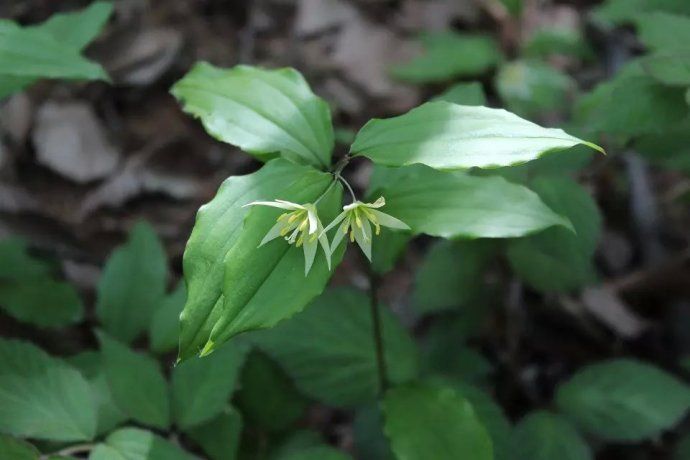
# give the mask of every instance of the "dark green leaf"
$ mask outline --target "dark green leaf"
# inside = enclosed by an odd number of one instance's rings
[[[296,389],[292,381],[277,364],[260,352],[252,352],[248,358],[242,370],[241,377],[241,386],[235,397],[236,404],[251,424],[256,425],[261,429],[273,432],[286,430],[302,417],[307,407],[307,401]]]
[[[665,130],[658,134],[650,134],[640,137],[635,143],[636,150],[648,160],[657,165],[665,167],[674,170],[678,170],[690,174],[690,123],[684,122],[669,129]]]
[[[17,282],[47,277],[51,272],[49,264],[42,260],[31,256],[28,252],[28,245],[23,239],[15,237],[0,241],[0,282],[8,282],[12,281]]]
[[[392,460],[393,458],[389,443],[383,431],[383,415],[378,405],[372,405],[361,408],[355,415],[353,426],[353,431],[355,447],[355,451],[359,459],[364,460]]]
[[[185,429],[196,426],[216,416],[224,410],[231,395],[235,388],[239,372],[247,352],[247,347],[241,342],[225,344],[209,356],[203,358],[195,357],[179,364],[173,370],[171,383],[173,410],[175,422],[180,428]]]
[[[74,288],[66,283],[45,278],[26,281],[16,284],[0,285],[0,304],[6,312],[18,320],[34,324],[40,327],[63,327],[78,322],[83,318],[84,306],[78,294]]]
[[[292,452],[284,456],[277,457],[276,460],[351,460],[351,457],[347,455],[343,452],[331,447],[323,445],[324,446],[316,446],[307,448],[303,450]]]
[[[524,44],[522,48],[522,55],[529,57],[536,57],[540,58],[547,57],[551,55],[560,55],[571,56],[585,59],[593,57],[593,50],[585,40],[580,29],[561,26],[551,26],[537,30]]]
[[[682,419],[690,406],[690,389],[678,379],[651,365],[629,359],[619,359],[591,365],[577,372],[570,380],[559,387],[556,398],[559,408],[585,430],[603,439],[614,441],[638,441],[656,436],[661,432],[672,427]]]
[[[490,168],[521,163],[535,159],[546,153],[569,148],[579,144],[584,144],[603,152],[600,147],[569,135],[560,129],[544,128],[504,110],[481,107],[462,106],[443,101],[425,103],[403,115],[394,118],[370,120],[359,132],[351,148],[353,154],[366,156],[381,165],[400,166],[421,163],[439,169],[458,169],[474,167]]]
[[[213,328],[221,319],[224,302],[222,290],[226,255],[242,233],[244,220],[250,210],[241,206],[255,200],[271,200],[276,198],[294,201],[311,201],[326,189],[331,179],[330,175],[319,173],[308,167],[298,166],[283,160],[274,160],[253,174],[231,177],[222,184],[215,198],[199,210],[196,222],[185,251],[183,263],[188,292],[187,302],[180,318],[180,358],[185,359],[198,354],[208,341]],[[295,260],[302,252],[291,247],[290,254],[294,252]],[[257,237],[261,239],[268,229],[259,229]],[[300,283],[305,281],[303,274]]]
[[[596,280],[596,272],[592,259],[601,229],[601,218],[596,204],[588,193],[575,182],[570,179],[555,177],[541,177],[532,182],[532,187],[549,207],[569,219],[575,229],[575,233],[559,228],[552,228],[533,236],[511,241],[507,251],[508,258],[514,271],[533,288],[542,291],[566,291],[581,287]]]
[[[55,14],[46,21],[38,26],[31,27],[33,29],[48,33],[61,43],[70,47],[80,50],[84,49],[88,44],[96,38],[106,23],[112,12],[113,6],[112,2],[99,1],[95,1],[82,10],[70,13]]]
[[[11,435],[57,441],[79,441],[92,439],[96,430],[96,403],[89,384],[80,373],[60,359],[52,358],[40,349],[28,343],[0,338],[0,431]]]
[[[179,340],[179,318],[186,301],[187,295],[184,283],[180,283],[173,293],[169,294],[162,302],[153,315],[149,331],[151,349],[157,353],[166,353],[176,348]]]
[[[331,289],[319,297],[303,312],[273,329],[256,333],[252,340],[277,361],[293,379],[298,387],[306,394],[332,405],[347,406],[370,401],[375,397],[378,387],[378,378],[371,325],[370,302],[364,294],[355,289]],[[404,329],[386,309],[382,308],[384,344],[389,379],[395,383],[405,382],[414,377],[417,371],[417,354],[414,343]],[[307,337],[308,340],[295,339]]]
[[[655,12],[649,14],[641,15],[636,18],[639,37],[643,44],[649,48],[655,50],[663,51],[680,50],[687,50],[690,39],[690,17],[659,12]]]
[[[167,274],[167,263],[165,253],[161,242],[149,224],[140,221],[132,230],[127,243],[115,250],[107,262],[98,285],[98,296],[96,308],[97,315],[108,333],[121,341],[130,342],[148,327],[155,309],[161,302],[165,293]]]
[[[187,431],[187,433],[203,450],[208,456],[210,460],[235,460],[240,442],[240,438],[242,430],[242,418],[240,413],[233,408],[229,408],[224,412],[213,419],[199,426]]]
[[[502,58],[501,53],[495,40],[489,36],[461,34],[448,31],[424,35],[420,38],[426,52],[410,62],[393,68],[391,72],[396,79],[413,83],[423,83],[444,81],[463,76],[476,76],[484,73],[496,65]]]
[[[568,220],[549,209],[535,193],[525,187],[510,183],[499,177],[471,177],[459,172],[444,172],[419,165],[400,169],[381,192],[387,203],[383,210],[408,224],[414,232],[447,238],[465,237],[470,238],[496,238],[519,237],[558,225],[571,229]]]
[[[434,245],[427,254],[424,261],[417,271],[413,299],[416,309],[422,313],[430,313],[464,306],[469,303],[475,301],[484,290],[482,279],[484,269],[492,253],[491,246],[485,242],[475,241],[441,241]]]
[[[100,444],[90,453],[89,460],[194,460],[195,457],[181,449],[176,445],[148,431],[136,428],[124,428],[114,432],[107,437],[104,444]]]
[[[0,458],[4,460],[39,460],[40,452],[32,445],[22,440],[13,438],[4,434],[0,434]]]
[[[641,63],[646,72],[655,79],[664,84],[675,86],[690,86],[690,49],[685,51],[673,53],[674,52],[662,52],[656,53],[644,58]]]
[[[468,83],[458,83],[453,85],[440,95],[432,99],[432,101],[445,101],[456,104],[474,106],[482,106],[486,105],[486,97],[481,83],[477,82],[472,82]]]
[[[329,107],[326,102],[313,94],[306,81],[296,70],[289,68],[270,70],[241,65],[228,69],[217,68],[207,63],[199,63],[181,80],[176,83],[172,90],[173,95],[182,103],[185,111],[201,120],[208,133],[220,140],[237,146],[263,160],[273,158],[279,153],[285,157],[299,163],[325,168],[329,166],[334,140]]]
[[[690,434],[685,434],[679,441],[674,452],[673,460],[690,460]]]
[[[642,14],[657,11],[690,15],[690,4],[685,0],[607,0],[605,3],[594,9],[593,14],[594,18],[599,22],[605,25],[618,25],[624,23],[631,23]]]
[[[385,431],[391,442],[392,449],[399,460],[458,459],[487,460],[493,459],[491,440],[474,413],[470,403],[450,388],[416,385],[408,385],[391,389],[386,393],[383,405],[385,417]]]
[[[132,419],[149,426],[164,429],[170,425],[170,405],[168,384],[161,372],[158,362],[146,355],[134,352],[126,346],[100,332],[98,338],[101,345],[101,350],[105,375],[114,401],[119,408]]]
[[[529,414],[521,420],[514,430],[511,446],[512,458],[516,460],[592,460],[594,457],[586,442],[567,420],[558,415],[543,411],[537,411]]]

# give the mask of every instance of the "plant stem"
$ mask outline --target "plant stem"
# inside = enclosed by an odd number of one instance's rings
[[[372,326],[378,375],[379,387],[378,392],[380,397],[383,395],[389,386],[385,356],[383,338],[383,334],[380,307],[377,294],[379,277],[370,268],[369,279],[369,285],[370,303]]]

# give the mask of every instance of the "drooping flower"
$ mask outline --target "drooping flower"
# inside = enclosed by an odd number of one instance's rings
[[[255,201],[242,206],[266,206],[278,208],[289,211],[278,216],[276,224],[270,229],[260,243],[259,247],[279,237],[283,237],[287,243],[303,248],[305,260],[305,277],[309,272],[315,259],[318,243],[323,247],[329,270],[331,269],[331,253],[328,240],[323,231],[323,226],[318,216],[316,207],[314,203],[299,204],[277,199],[273,201]]]
[[[356,201],[343,207],[343,212],[338,215],[323,231],[324,234],[340,223],[340,225],[331,242],[331,253],[335,251],[345,236],[349,233],[350,242],[356,242],[369,260],[371,261],[371,248],[373,235],[379,235],[381,226],[403,230],[410,230],[409,226],[400,220],[378,210],[385,205],[385,201],[384,197],[379,197],[374,203],[364,203],[360,201]],[[374,233],[372,233],[372,223],[374,227]]]

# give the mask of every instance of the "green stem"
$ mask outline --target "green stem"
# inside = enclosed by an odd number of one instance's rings
[[[378,390],[379,396],[382,396],[388,388],[389,384],[388,380],[383,339],[383,334],[380,307],[377,294],[379,277],[370,269],[369,279],[370,283],[369,290],[372,327],[374,342],[379,386]]]

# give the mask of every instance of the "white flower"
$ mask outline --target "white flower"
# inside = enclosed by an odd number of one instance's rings
[[[260,247],[278,237],[283,237],[289,244],[293,244],[297,247],[303,247],[305,260],[305,277],[313,265],[319,242],[324,250],[329,270],[331,269],[331,253],[328,240],[323,231],[323,227],[318,217],[316,207],[314,203],[299,204],[277,199],[273,201],[254,201],[243,206],[266,206],[289,210],[278,217],[277,222],[267,233],[259,245]]]
[[[343,207],[343,212],[336,217],[323,231],[324,234],[332,228],[339,224],[340,226],[335,234],[331,243],[331,252],[335,251],[349,230],[351,242],[356,242],[371,262],[371,251],[372,229],[371,224],[373,224],[375,229],[375,235],[379,235],[381,226],[397,229],[406,230],[411,229],[408,225],[396,218],[377,210],[385,205],[385,199],[381,196],[373,203],[365,203],[357,201]]]

